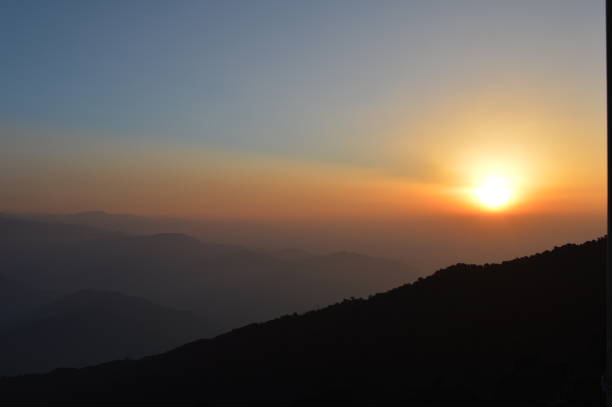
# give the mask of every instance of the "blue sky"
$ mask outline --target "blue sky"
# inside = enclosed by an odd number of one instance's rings
[[[458,84],[476,80],[499,81],[520,72],[525,81],[542,83],[592,73],[601,68],[600,41],[593,41],[601,32],[603,1],[556,1],[430,1],[171,1],[4,1],[1,14],[3,61],[1,71],[0,119],[6,124],[50,129],[101,132],[119,137],[172,137],[175,142],[194,141],[240,149],[315,149],[334,131],[354,132],[358,138],[360,123],[368,124],[371,118],[401,103],[407,113],[443,91],[456,91]]]

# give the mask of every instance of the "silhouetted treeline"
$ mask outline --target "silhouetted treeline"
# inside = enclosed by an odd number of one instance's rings
[[[163,354],[136,361],[119,361],[80,370],[59,370],[47,375],[0,380],[0,393],[7,397],[18,397],[21,405],[114,405],[239,406],[307,406],[324,405],[347,406],[602,406],[602,395],[599,385],[604,353],[604,315],[605,239],[600,239],[580,245],[568,245],[536,255],[502,263],[481,266],[460,264],[441,270],[424,279],[366,299],[349,299],[326,308],[301,315],[289,315],[266,323],[249,325],[212,339],[200,340]]]

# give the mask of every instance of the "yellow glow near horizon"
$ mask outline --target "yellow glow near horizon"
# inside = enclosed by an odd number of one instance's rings
[[[508,179],[498,176],[486,178],[483,183],[473,190],[474,195],[480,204],[482,204],[487,210],[500,210],[508,206],[511,202],[514,195],[513,189]]]

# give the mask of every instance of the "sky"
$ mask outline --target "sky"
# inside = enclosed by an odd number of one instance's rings
[[[402,257],[402,247],[443,244],[457,248],[463,232],[475,238],[472,253],[517,254],[496,249],[521,240],[516,250],[535,250],[563,239],[576,240],[605,233],[605,24],[603,0],[547,0],[317,1],[43,1],[9,1],[0,4],[0,90],[0,211],[62,213],[95,210],[259,225],[268,245],[290,244],[332,248],[345,247]],[[495,178],[508,188],[509,201],[493,209],[479,199],[476,190]],[[330,242],[316,234],[330,228],[342,237]],[[391,235],[395,248],[373,249]],[[540,237],[535,238],[528,219],[537,219]],[[494,228],[503,220],[510,223],[503,232]],[[369,240],[357,244],[355,236],[369,235]],[[418,239],[434,230],[438,238]]]

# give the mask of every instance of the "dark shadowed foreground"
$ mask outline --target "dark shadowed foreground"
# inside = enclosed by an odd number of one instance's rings
[[[250,325],[213,339],[197,341],[170,352],[136,361],[124,360],[84,369],[58,370],[46,375],[1,379],[0,390],[4,397],[19,397],[19,405],[65,405],[288,406],[388,406],[399,405],[422,406],[600,406],[602,401],[598,378],[603,371],[605,239],[578,245],[568,245],[536,255],[498,264],[481,266],[460,264],[439,271],[429,277],[365,300],[351,300],[299,316],[286,316],[266,323]]]

